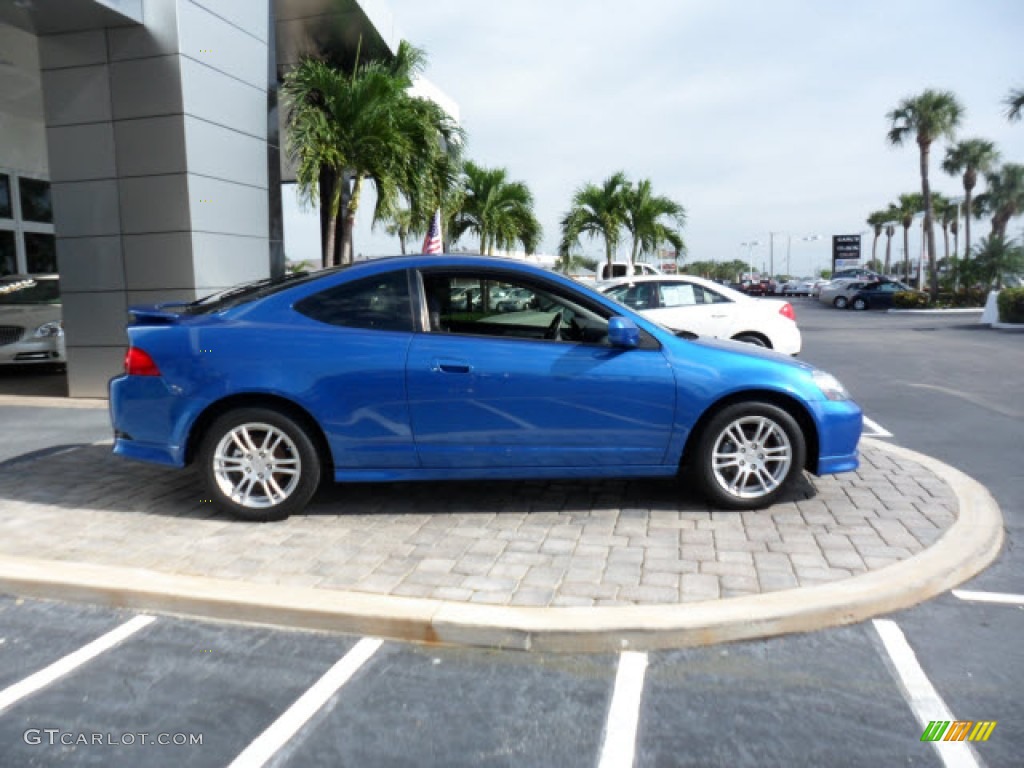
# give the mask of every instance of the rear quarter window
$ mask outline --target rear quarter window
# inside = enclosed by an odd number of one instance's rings
[[[406,271],[401,271],[372,276],[330,288],[302,299],[293,306],[295,310],[314,320],[333,326],[379,330],[412,332],[413,328],[411,304]]]

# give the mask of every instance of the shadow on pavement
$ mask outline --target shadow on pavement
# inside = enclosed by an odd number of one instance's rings
[[[0,396],[66,398],[68,394],[66,372],[64,366],[44,365],[0,365]]]
[[[622,516],[646,517],[650,510],[708,511],[710,507],[691,487],[673,478],[617,480],[463,481],[430,481],[406,483],[324,483],[306,511],[306,516],[411,514],[500,514],[504,512],[589,512],[595,509],[622,509]],[[128,461],[112,455],[110,445],[91,445],[13,463],[0,483],[0,500],[50,505],[66,509],[152,514],[189,519],[235,519],[212,506],[199,473],[192,467],[183,471]],[[812,498],[817,491],[805,475],[780,503]]]

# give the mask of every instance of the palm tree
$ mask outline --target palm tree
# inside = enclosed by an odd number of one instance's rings
[[[414,76],[424,67],[424,53],[403,41],[393,63],[358,62],[350,74],[321,59],[306,58],[285,76],[283,90],[288,107],[288,150],[296,166],[296,180],[304,201],[315,203],[322,199],[329,209],[324,246],[324,263],[334,262],[339,215],[341,219],[340,263],[352,262],[352,237],[364,180],[374,183],[378,195],[373,221],[378,222],[394,209],[399,193],[407,199],[413,211],[420,211],[439,197],[438,191],[451,181],[451,168],[462,146],[463,132],[437,104],[407,94]]]
[[[632,237],[632,248],[629,261],[634,264],[641,253],[654,253],[662,243],[669,243],[678,253],[684,250],[684,242],[677,228],[681,228],[685,222],[686,214],[683,206],[667,197],[653,195],[651,180],[643,179],[635,185],[629,184],[625,190],[625,227]]]
[[[945,198],[937,199],[939,196],[933,194],[933,202],[939,222],[943,232],[944,242],[944,258],[948,261],[950,256],[949,239],[949,234],[951,229],[955,224],[958,218],[959,212],[959,204]]]
[[[919,148],[922,195],[925,215],[924,224],[931,274],[930,288],[933,300],[938,295],[938,275],[936,265],[936,252],[934,239],[932,202],[928,175],[930,147],[935,140],[942,137],[952,139],[963,114],[963,108],[953,93],[948,91],[936,91],[928,89],[918,96],[902,100],[895,110],[886,115],[891,124],[887,137],[892,145],[899,146],[913,136]]]
[[[884,225],[890,220],[890,216],[887,211],[882,210],[876,211],[869,214],[866,220],[867,224],[872,227],[874,234],[872,249],[872,261],[876,260],[876,252],[878,240],[882,233]]]
[[[407,251],[407,242],[410,237],[416,238],[425,234],[425,230],[422,226],[422,222],[414,219],[412,210],[407,207],[400,207],[389,213],[383,220],[387,234],[398,237],[400,244],[401,254],[405,255]]]
[[[992,216],[992,229],[990,239],[997,236],[1005,239],[1006,229],[1010,219],[1024,211],[1024,165],[1006,163],[995,171],[986,174],[987,192],[977,198],[978,214],[988,214]]]
[[[1004,102],[1008,108],[1006,115],[1009,122],[1015,122],[1020,120],[1024,111],[1024,89],[1012,89]]]
[[[891,239],[895,232],[895,226],[888,222],[885,226],[885,234],[887,238],[886,245],[885,267],[884,274],[889,275],[891,274]],[[891,221],[892,210],[887,212],[887,221]]]
[[[909,230],[912,225],[914,216],[925,208],[922,196],[916,193],[900,195],[898,205],[890,204],[888,211],[889,219],[899,221],[904,230],[904,261],[903,276],[905,280],[909,280]]]
[[[467,160],[463,168],[461,201],[452,221],[450,233],[453,242],[467,232],[475,233],[480,239],[479,253],[492,255],[496,248],[510,249],[520,242],[527,253],[533,253],[539,244],[542,229],[533,212],[534,200],[525,182],[510,182],[505,168],[485,168]]]
[[[1019,273],[1024,267],[1024,247],[1011,240],[1007,241],[1003,234],[994,234],[982,239],[977,250],[975,261],[975,274],[983,284],[1002,288],[1003,279],[1006,274]]]
[[[576,190],[572,200],[572,206],[563,218],[560,225],[562,236],[559,248],[559,254],[567,254],[576,243],[584,233],[590,238],[601,237],[605,243],[606,259],[610,275],[614,257],[627,216],[625,198],[629,183],[624,173],[620,171],[607,178],[601,185],[589,183]]]
[[[942,168],[949,175],[961,174],[965,193],[964,203],[965,211],[965,260],[971,256],[971,223],[973,200],[973,191],[977,183],[978,173],[989,173],[1000,156],[993,142],[978,138],[960,141],[947,149]]]

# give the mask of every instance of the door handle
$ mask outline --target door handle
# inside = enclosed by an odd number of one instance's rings
[[[472,367],[468,362],[453,360],[435,360],[432,367],[433,372],[464,374],[471,373]]]

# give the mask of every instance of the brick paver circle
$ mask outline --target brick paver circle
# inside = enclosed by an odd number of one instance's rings
[[[0,554],[127,567],[244,581],[504,605],[561,606],[672,604],[762,593],[835,581],[893,564],[928,548],[956,519],[956,499],[951,489],[928,469],[876,448],[862,448],[862,467],[857,473],[821,478],[809,477],[786,501],[756,512],[714,512],[687,487],[672,480],[496,482],[349,485],[324,488],[304,515],[270,525],[245,524],[223,515],[206,500],[197,474],[127,462],[111,455],[110,445],[96,445],[9,465],[0,478]]]

